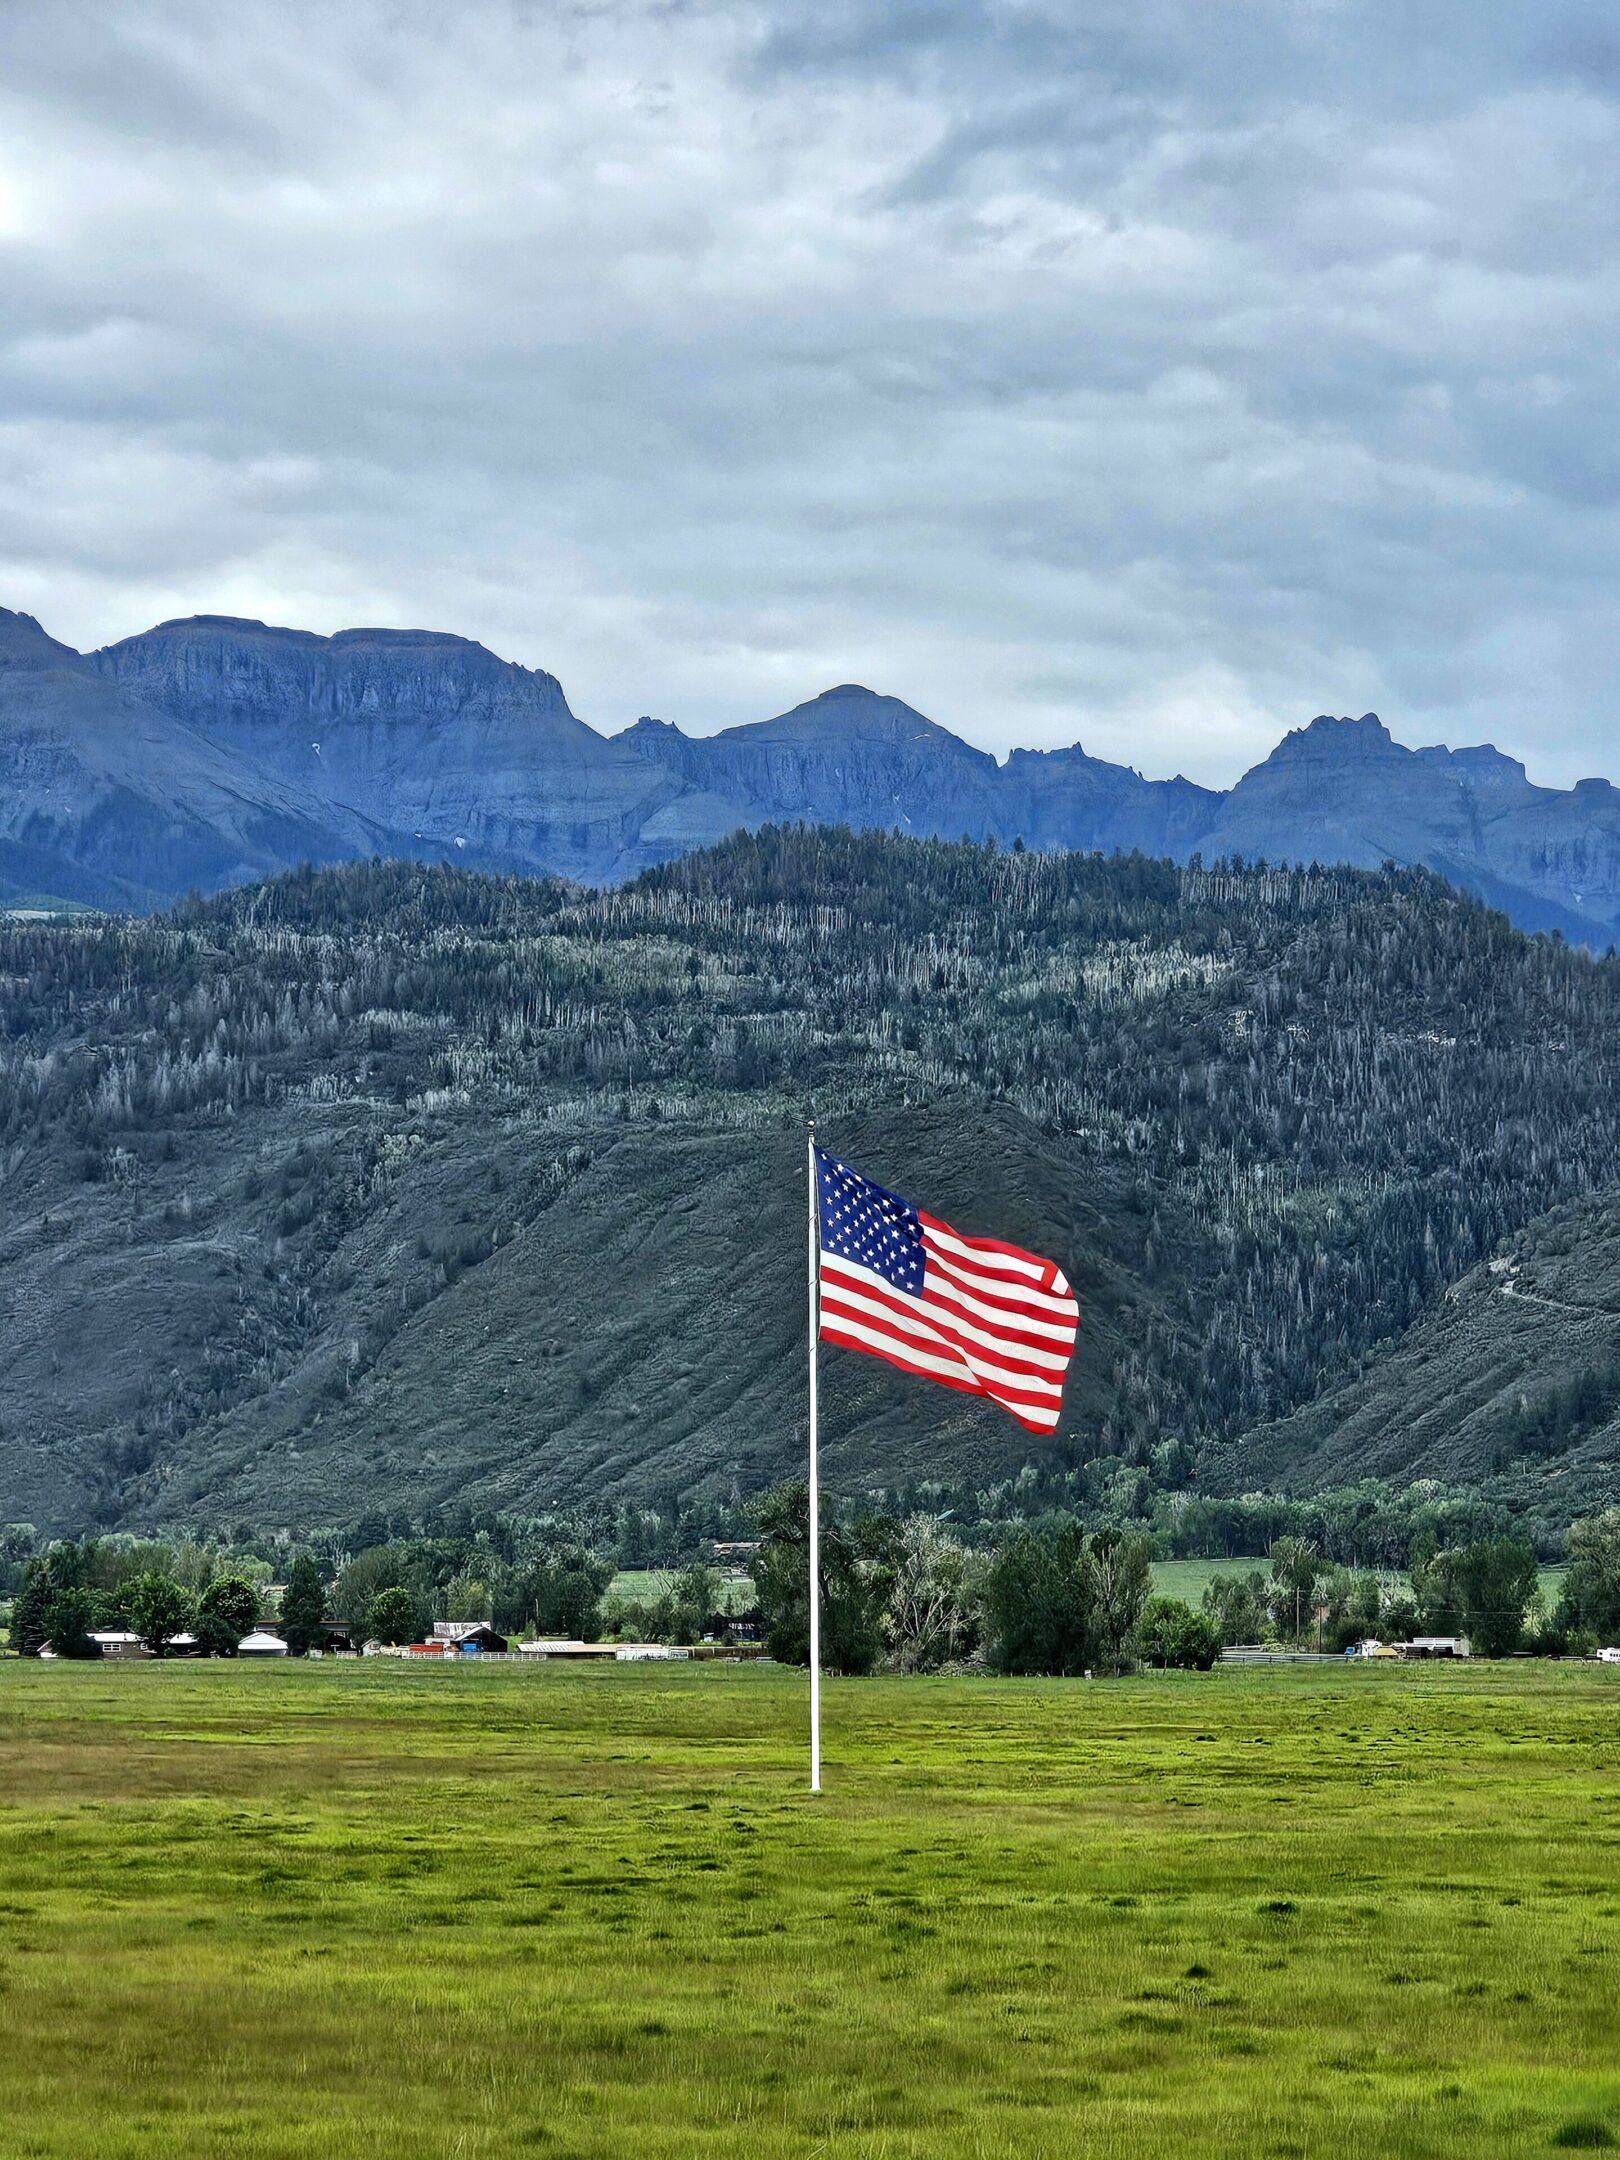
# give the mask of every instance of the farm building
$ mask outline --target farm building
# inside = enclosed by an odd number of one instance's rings
[[[288,1654],[288,1646],[283,1638],[263,1630],[256,1630],[240,1640],[237,1647],[237,1656],[245,1658],[261,1658],[284,1657]]]
[[[434,1623],[432,1639],[447,1651],[463,1654],[489,1653],[502,1654],[508,1651],[508,1639],[485,1621],[463,1622],[442,1621]]]
[[[1414,1637],[1410,1642],[1394,1646],[1398,1655],[1413,1659],[1452,1658],[1468,1658],[1471,1654],[1469,1639],[1456,1637]]]
[[[92,1630],[90,1639],[96,1644],[103,1659],[149,1659],[152,1654],[140,1636],[128,1630]]]

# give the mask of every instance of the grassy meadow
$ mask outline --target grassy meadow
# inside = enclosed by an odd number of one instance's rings
[[[804,1678],[767,1667],[418,1668],[358,1665],[0,1665],[0,2139],[7,2155],[635,2156],[1129,2156],[1539,2153],[1620,2143],[1620,1670],[1521,1663],[1469,1669],[1286,1668],[1064,1683],[882,1679],[827,1684],[825,1795],[803,1791]]]
[[[1267,1556],[1157,1560],[1152,1566],[1154,1593],[1180,1598],[1197,1609],[1209,1582],[1218,1576],[1243,1576],[1256,1569],[1268,1575],[1271,1563]],[[649,1604],[669,1587],[678,1571],[674,1569],[621,1570],[612,1581],[611,1592]],[[1545,1566],[1539,1570],[1538,1587],[1549,1610],[1557,1605],[1564,1573],[1563,1566]],[[743,1611],[752,1598],[751,1586],[745,1581],[727,1581],[723,1587],[724,1610]],[[1405,1577],[1390,1574],[1389,1582],[1405,1584]]]
[[[620,1570],[609,1585],[609,1593],[650,1605],[671,1588],[680,1571],[672,1568]],[[757,1601],[751,1580],[722,1576],[718,1609],[727,1612],[744,1612]]]
[[[1268,1556],[1156,1560],[1152,1568],[1154,1593],[1180,1598],[1197,1609],[1209,1583],[1218,1576],[1244,1576],[1255,1570],[1269,1576],[1271,1564]],[[1537,1587],[1549,1612],[1557,1606],[1565,1571],[1561,1564],[1539,1568]],[[1392,1587],[1404,1589],[1410,1586],[1406,1574],[1386,1571],[1383,1579]]]

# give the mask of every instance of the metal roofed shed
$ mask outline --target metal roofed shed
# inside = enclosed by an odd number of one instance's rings
[[[247,1658],[285,1658],[288,1654],[288,1646],[284,1639],[265,1630],[256,1630],[240,1640],[237,1647],[237,1656]]]

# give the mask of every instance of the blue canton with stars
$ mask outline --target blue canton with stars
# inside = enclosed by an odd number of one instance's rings
[[[873,1270],[899,1291],[915,1296],[922,1292],[926,1271],[921,1221],[916,1210],[898,1196],[859,1175],[818,1147],[815,1152],[818,1185],[821,1250]]]

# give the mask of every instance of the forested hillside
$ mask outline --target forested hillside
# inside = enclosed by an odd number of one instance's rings
[[[1217,1473],[1236,1439],[1342,1383],[1539,1215],[1615,1185],[1620,1167],[1620,966],[1526,937],[1424,873],[1213,869],[773,828],[653,871],[609,894],[383,863],[301,873],[148,920],[1,928],[0,1515],[71,1526],[176,1518],[302,1525],[451,1500],[527,1508],[648,1494],[750,1491],[791,1465],[802,1445],[803,1116],[862,1167],[963,1223],[1052,1250],[1080,1290],[1083,1344],[1053,1459],[1164,1490]],[[843,1488],[1009,1475],[1030,1443],[995,1411],[829,1352],[829,1468]]]
[[[1241,1436],[1204,1463],[1204,1483],[1235,1492],[1263,1488],[1306,1494],[1338,1483],[1347,1460],[1388,1483],[1467,1480],[1524,1517],[1562,1523],[1613,1498],[1620,1484],[1620,1206],[1608,1195],[1556,1209],[1508,1241],[1503,1250],[1452,1287],[1409,1333],[1368,1362],[1364,1372],[1281,1421]]]

